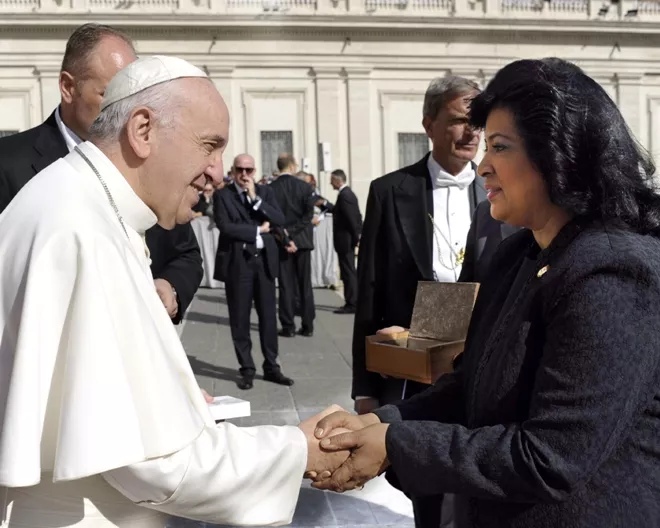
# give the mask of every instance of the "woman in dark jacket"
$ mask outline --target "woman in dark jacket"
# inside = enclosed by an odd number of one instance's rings
[[[356,431],[322,440],[328,449],[352,448],[352,457],[329,478],[321,474],[314,486],[339,491],[356,487],[390,467],[404,492],[419,497],[454,492],[456,527],[592,528],[660,526],[660,201],[652,186],[653,165],[634,141],[617,107],[599,85],[572,64],[556,59],[517,61],[502,69],[471,105],[471,123],[484,128],[487,151],[478,169],[485,178],[493,218],[526,228],[502,242],[482,287],[473,313],[462,366],[420,395],[361,417],[338,413],[319,423],[320,438],[339,425]]]

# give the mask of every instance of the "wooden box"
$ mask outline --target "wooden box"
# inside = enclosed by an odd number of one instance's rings
[[[409,331],[390,334],[379,334],[366,337],[366,360],[367,370],[389,376],[431,384],[441,375],[453,371],[453,359],[462,352],[471,316],[479,285],[475,283],[455,283],[419,282]]]

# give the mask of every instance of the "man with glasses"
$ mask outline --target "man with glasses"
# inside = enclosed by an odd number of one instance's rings
[[[225,283],[232,338],[240,368],[239,388],[246,391],[252,388],[256,370],[251,352],[252,344],[250,333],[250,312],[254,301],[256,307],[259,323],[260,344],[264,358],[263,368],[265,380],[287,386],[293,385],[293,380],[283,375],[277,362],[278,348],[275,283],[279,270],[279,252],[275,236],[276,226],[284,224],[285,218],[278,205],[273,192],[269,186],[255,185],[255,161],[249,154],[241,154],[234,159],[232,170],[233,182],[214,194],[214,210],[215,220],[220,232],[214,278]],[[284,241],[288,251],[293,246]]]

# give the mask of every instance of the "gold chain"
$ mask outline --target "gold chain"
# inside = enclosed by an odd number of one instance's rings
[[[450,243],[435,222],[431,214],[427,213],[433,227],[434,235],[440,263],[443,267],[451,271],[453,271],[463,264],[465,256],[465,249],[461,248],[458,253],[454,251]],[[454,257],[455,263],[452,267],[446,265],[442,256],[440,241],[438,236],[438,232],[447,244],[451,253]]]

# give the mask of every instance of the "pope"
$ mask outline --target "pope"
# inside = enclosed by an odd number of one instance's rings
[[[329,411],[296,427],[265,426],[246,428],[214,423],[176,332],[154,288],[144,232],[157,223],[171,230],[182,207],[191,210],[206,183],[219,183],[223,175],[222,156],[228,140],[229,115],[223,99],[202,70],[179,58],[158,56],[141,58],[119,71],[106,88],[100,114],[91,127],[88,140],[32,178],[0,216],[0,526],[102,528],[106,527],[163,528],[167,514],[216,523],[240,525],[284,524],[291,521],[304,473],[336,470],[346,459],[349,452],[323,453],[313,434],[314,424]]]

